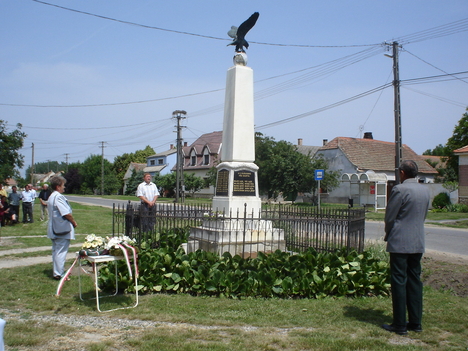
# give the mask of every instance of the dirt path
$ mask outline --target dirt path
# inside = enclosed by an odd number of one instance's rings
[[[8,256],[34,252],[51,251],[51,246],[44,246],[42,247],[37,247],[18,249],[0,250],[0,269],[7,268],[12,268],[22,266],[26,266],[45,263],[52,263],[51,255],[20,258],[14,257],[8,257]],[[76,251],[82,246],[81,242],[76,244],[71,244],[68,255],[67,254],[67,259],[73,259],[76,255]],[[11,244],[14,240],[14,237],[4,237],[1,242],[2,246],[6,246]]]

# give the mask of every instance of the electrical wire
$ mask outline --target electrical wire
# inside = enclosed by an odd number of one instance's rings
[[[430,97],[443,102],[454,105],[454,106],[465,107],[467,106],[467,103],[463,103],[452,100],[445,98],[432,94],[425,92],[412,88],[410,88],[406,86],[402,86],[404,89],[412,91],[425,96]]]
[[[294,116],[290,117],[266,124],[255,127],[256,130],[264,129],[286,123],[307,117],[330,109],[353,101],[390,87],[394,83],[388,83],[375,88],[346,99],[331,104],[318,109]],[[468,70],[463,72],[453,73],[449,74],[434,76],[403,80],[400,81],[400,84],[421,84],[429,82],[435,82],[451,80],[455,79],[454,76],[464,74],[468,74]]]
[[[115,18],[99,15],[62,6],[38,0],[31,0],[33,1],[42,4],[77,13],[95,17],[116,22],[123,24],[135,26],[140,27],[147,29],[159,30],[162,31],[204,38],[225,41],[232,41],[232,39],[224,38],[199,34],[183,31],[169,29],[153,26],[146,25],[128,21],[116,19]],[[291,47],[314,48],[345,48],[354,47],[377,46],[381,44],[366,44],[344,45],[316,45],[294,44],[284,44],[270,43],[250,41],[250,43],[253,43],[261,45],[277,46],[282,47]]]
[[[468,31],[468,18],[463,19],[449,23],[424,30],[400,37],[395,38],[393,41],[396,41],[400,44],[405,44],[414,43],[437,38],[450,35],[457,34],[463,32]]]
[[[413,53],[412,53],[406,49],[403,50],[408,53],[414,57],[425,63],[430,66],[446,74],[450,74],[449,73],[439,68],[423,59],[419,57]],[[454,77],[464,83],[468,84],[468,81],[466,81],[457,77]]]
[[[256,130],[264,129],[286,123],[307,117],[327,110],[336,107],[353,101],[369,95],[384,89],[392,85],[391,83],[388,83],[378,87],[359,94],[354,96],[334,103],[312,111],[307,112],[294,116],[277,121],[255,127]]]

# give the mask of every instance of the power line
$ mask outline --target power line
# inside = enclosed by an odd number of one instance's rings
[[[392,41],[397,41],[401,44],[406,44],[419,42],[459,33],[461,32],[468,31],[468,18],[463,19],[428,29],[416,32],[412,34],[407,35],[393,39]]]
[[[388,83],[375,88],[346,99],[331,104],[318,109],[280,120],[266,124],[255,127],[256,130],[264,129],[286,123],[313,115],[356,100],[392,86],[393,83]],[[399,80],[401,84],[420,84],[435,81],[435,82],[440,81],[451,80],[455,79],[454,76],[462,74],[468,74],[468,70],[464,72],[460,72],[442,75],[403,80]]]
[[[409,54],[423,62],[432,67],[446,74],[450,74],[449,73],[443,70],[428,62],[414,54],[405,49],[405,52],[409,53]],[[467,84],[468,84],[468,82],[464,80],[457,77],[454,78],[458,79],[463,82]]]
[[[378,87],[351,97],[334,103],[315,110],[287,118],[277,121],[262,125],[255,128],[257,130],[263,129],[290,122],[299,119],[307,117],[311,115],[319,113],[327,110],[347,103],[377,92],[383,89],[387,88],[392,85],[392,83],[388,83]]]
[[[187,35],[210,39],[225,41],[231,41],[231,39],[205,35],[183,31],[169,29],[153,26],[122,20],[121,20],[106,16],[94,14],[89,12],[74,9],[42,1],[36,0],[31,0],[33,1],[42,4],[58,8],[65,10],[99,18],[116,22],[123,24],[141,27],[146,29],[150,29],[157,30],[179,34]],[[263,45],[286,47],[320,48],[345,48],[354,47],[377,46],[381,44],[366,44],[344,45],[316,45],[294,44],[286,44],[270,43],[250,41],[252,43]]]
[[[218,89],[207,91],[182,95],[154,99],[134,101],[125,102],[107,103],[94,104],[72,105],[49,105],[27,104],[0,103],[0,105],[4,106],[21,107],[26,107],[49,108],[73,108],[94,107],[98,107],[115,106],[124,105],[139,104],[169,100],[195,96],[200,95],[207,94],[224,90],[224,88]],[[38,0],[31,0],[36,1]]]
[[[462,107],[466,107],[467,105],[467,103],[463,103],[452,100],[445,98],[432,94],[417,90],[418,89],[411,88],[404,86],[402,86],[402,88],[415,92],[419,94],[427,96],[443,102],[444,102],[457,106]]]

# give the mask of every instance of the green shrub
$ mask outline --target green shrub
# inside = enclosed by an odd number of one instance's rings
[[[464,204],[451,204],[446,207],[448,212],[449,212],[468,213],[468,205]]]
[[[360,254],[354,251],[349,253],[344,249],[331,253],[319,253],[312,249],[300,254],[292,254],[278,250],[267,255],[259,251],[257,258],[243,258],[237,255],[233,257],[225,252],[221,258],[216,254],[200,250],[187,254],[180,248],[174,250],[168,246],[156,248],[143,248],[139,253],[138,265],[140,274],[138,288],[140,293],[185,293],[206,296],[221,296],[233,298],[259,297],[264,298],[319,298],[327,296],[345,297],[385,295],[389,295],[389,264],[367,251]],[[119,260],[119,286],[130,292],[135,291],[125,263]],[[100,285],[110,289],[114,288],[115,280],[113,263],[101,269],[101,280]]]
[[[432,202],[432,207],[435,209],[439,209],[446,208],[447,206],[451,204],[450,198],[448,194],[446,193],[439,193],[439,194],[435,196]]]

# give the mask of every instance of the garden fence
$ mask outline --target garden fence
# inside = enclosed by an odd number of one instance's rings
[[[262,210],[258,214],[239,211],[235,213],[225,213],[214,211],[209,204],[190,205],[173,203],[169,204],[158,203],[152,210],[148,210],[141,205],[129,202],[125,205],[113,205],[113,235],[124,234],[134,239],[139,243],[147,240],[157,244],[161,239],[161,235],[175,229],[185,229],[179,233],[186,233],[189,228],[201,228],[224,231],[224,238],[227,230],[229,237],[229,242],[237,242],[237,246],[248,243],[250,252],[253,244],[257,244],[257,251],[267,252],[267,240],[275,240],[271,234],[265,233],[269,230],[256,230],[254,243],[249,228],[260,229],[265,227],[265,223],[276,233],[280,230],[285,242],[285,250],[292,252],[302,252],[312,247],[319,252],[330,252],[344,247],[350,250],[363,251],[364,247],[365,225],[365,208],[334,209],[285,205],[271,206]],[[189,236],[188,245],[193,245],[196,240]]]

